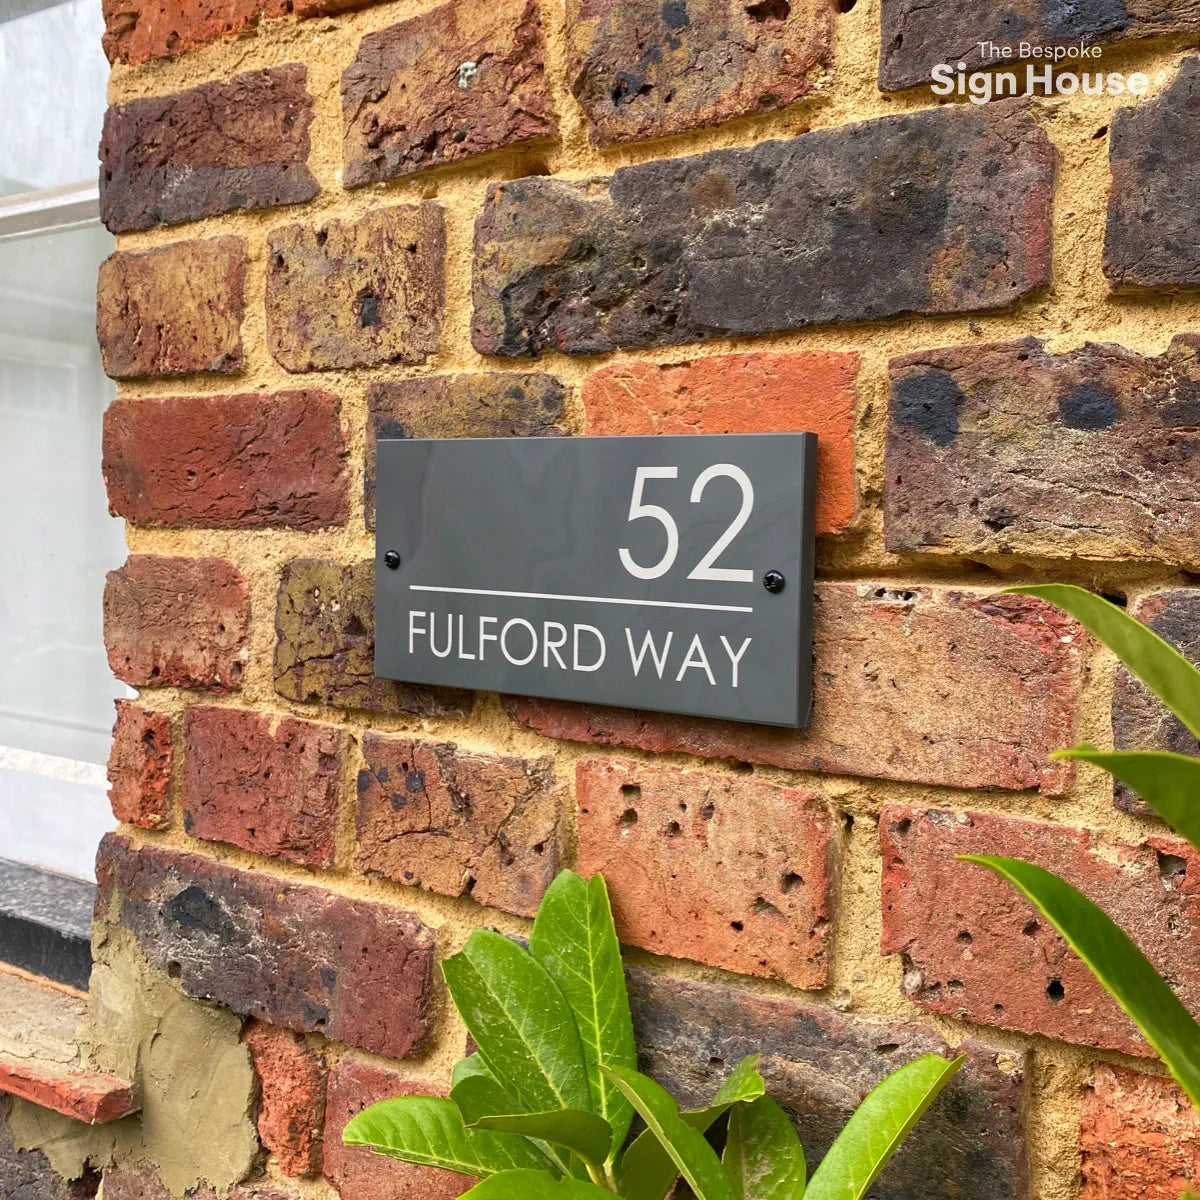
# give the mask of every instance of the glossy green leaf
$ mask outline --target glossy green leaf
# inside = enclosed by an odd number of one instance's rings
[[[587,880],[570,871],[562,871],[546,892],[538,911],[530,941],[530,952],[556,983],[570,1006],[579,1032],[587,1074],[592,1110],[605,1120],[613,1130],[611,1154],[615,1154],[627,1137],[634,1109],[602,1072],[601,1066],[636,1068],[636,1048],[622,961],[605,882],[598,874]]]
[[[648,1128],[642,1131],[625,1152],[621,1161],[621,1170],[626,1189],[625,1194],[632,1200],[663,1200],[678,1177],[679,1169],[658,1140]],[[706,1133],[716,1120],[736,1104],[752,1102],[765,1094],[765,1083],[756,1068],[760,1056],[751,1054],[742,1060],[720,1087],[711,1105],[705,1108],[681,1113],[683,1120],[701,1134]]]
[[[1106,770],[1137,793],[1178,833],[1189,841],[1194,848],[1200,851],[1200,759],[1167,752],[1147,751],[1103,752],[1084,747],[1058,752],[1054,757],[1089,762]]]
[[[491,1076],[517,1101],[519,1112],[541,1112],[559,1108],[589,1108],[589,1094],[582,1049],[572,1013],[560,990],[541,965],[522,947],[492,930],[475,929],[463,950],[443,963],[443,971],[453,999]]]
[[[438,1167],[479,1178],[516,1169],[546,1170],[547,1163],[543,1156],[524,1138],[501,1133],[466,1128],[455,1104],[447,1099],[410,1096],[376,1103],[358,1114],[344,1127],[343,1140],[346,1145],[366,1146],[380,1153],[414,1164]]]
[[[1018,860],[986,856],[965,856],[965,860],[986,866],[1015,885],[1030,899],[1077,953],[1140,1029],[1196,1106],[1200,1108],[1200,1028],[1158,972],[1127,935],[1097,905],[1059,877],[1039,866]]]
[[[570,1178],[557,1179],[545,1172],[529,1170],[518,1170],[495,1175],[477,1185],[465,1194],[459,1200],[612,1200],[613,1193],[592,1183]]]
[[[1116,654],[1131,672],[1145,684],[1196,736],[1200,738],[1200,674],[1185,657],[1150,628],[1130,616],[1122,609],[1094,593],[1072,585],[1042,585],[1007,589],[1012,592],[1037,597],[1064,609]]]
[[[451,1099],[457,1104],[467,1125],[472,1125],[481,1117],[490,1115],[507,1114],[520,1110],[520,1105],[505,1090],[489,1072],[478,1054],[474,1054],[457,1063],[452,1074]]]
[[[769,1097],[763,1096],[749,1104],[735,1105],[730,1114],[723,1164],[734,1185],[738,1200],[803,1200],[806,1188],[806,1162],[800,1139],[788,1115]]]
[[[569,1109],[533,1114],[492,1115],[481,1118],[477,1123],[477,1127],[536,1139],[569,1150],[598,1167],[602,1167],[609,1155],[612,1139],[612,1129],[600,1116],[585,1110]]]
[[[804,1200],[860,1200],[868,1191],[914,1126],[963,1063],[962,1057],[951,1062],[936,1056],[927,1056],[906,1065],[890,1075],[872,1090],[851,1118],[814,1173]]]
[[[714,1151],[702,1134],[684,1120],[674,1099],[654,1081],[632,1069],[604,1067],[605,1075],[612,1080],[646,1123],[647,1127],[664,1147],[678,1171],[687,1182],[698,1200],[736,1200],[731,1183]],[[622,1194],[631,1198],[638,1194],[629,1186],[633,1181],[623,1171]]]

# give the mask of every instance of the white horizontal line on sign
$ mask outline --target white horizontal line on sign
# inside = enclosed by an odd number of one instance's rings
[[[542,593],[465,588],[429,585],[409,585],[410,590],[428,592],[528,599],[553,600],[610,604],[743,613],[753,613],[753,607],[642,599]]]

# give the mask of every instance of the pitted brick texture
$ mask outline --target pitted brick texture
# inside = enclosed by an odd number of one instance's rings
[[[587,115],[591,140],[600,146],[664,136],[782,107],[829,85],[833,58],[833,26],[836,9],[832,0],[769,0],[749,4],[736,0],[568,0],[568,75],[572,92]]]
[[[817,585],[814,632],[814,710],[811,728],[799,731],[533,699],[509,699],[508,708],[519,722],[548,737],[608,746],[625,746],[656,752],[680,751],[706,757],[735,759],[784,767],[960,787],[1040,788],[1051,795],[1061,792],[1073,777],[1070,766],[1048,763],[1048,754],[1073,740],[1074,716],[1081,681],[1078,647],[1083,632],[1058,610],[1026,598],[928,587],[891,588],[887,585],[824,582]]]
[[[836,866],[835,823],[824,800],[814,792],[708,772],[647,767],[639,763],[587,758],[577,765],[579,872],[587,877],[602,872],[608,885],[621,942],[659,954],[689,959],[749,975],[782,979],[796,988],[822,988],[829,982],[833,885]]]
[[[320,188],[307,165],[313,99],[306,91],[307,67],[301,62],[281,67],[247,73],[168,96],[135,100],[107,110],[101,147],[100,195],[102,221],[114,233],[191,221],[239,209],[254,209],[301,203],[313,198]]]
[[[885,492],[886,547],[900,553],[943,551],[961,555],[1018,553],[1050,557],[1141,558],[1195,566],[1200,558],[1200,336],[1180,334],[1161,357],[1145,357],[1119,346],[1089,344],[1060,356],[1049,353],[1037,339],[924,352],[892,360]]]
[[[172,720],[167,714],[150,711],[132,700],[118,699],[115,704],[117,714],[108,764],[111,805],[115,819],[147,829],[163,828],[168,824],[168,802],[173,773]]]
[[[344,183],[348,188],[399,177],[428,168],[456,162],[490,151],[542,141],[554,135],[556,124],[545,72],[545,44],[536,0],[458,0],[363,38],[357,56],[342,76]]]
[[[526,759],[468,752],[448,743],[425,742],[367,732],[361,743],[367,767],[358,774],[356,869],[450,896],[469,895],[482,904],[525,916],[533,916],[543,894],[561,867],[560,813],[567,795],[550,759]]]
[[[580,182],[536,177],[491,185],[475,229],[473,344],[481,353],[514,356],[555,349],[571,354],[598,354],[621,348],[678,344],[723,335],[755,334],[910,313],[961,313],[1008,307],[1049,281],[1050,207],[1056,152],[1022,104],[1004,103],[985,108],[958,105],[812,132],[800,138],[625,167],[610,178]]]
[[[281,1170],[291,1176],[310,1176],[320,1173],[322,1163],[321,1140],[325,1108],[326,1070],[322,1056],[309,1049],[302,1036],[255,1020],[247,1028],[244,1038],[250,1049],[260,1086],[260,1103],[257,1124],[262,1143],[274,1156]]]

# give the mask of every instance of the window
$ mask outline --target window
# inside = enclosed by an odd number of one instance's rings
[[[125,558],[122,522],[109,517],[99,465],[102,415],[114,391],[102,371],[94,333],[95,280],[99,264],[113,248],[113,239],[99,224],[95,178],[108,70],[101,48],[102,18],[99,0],[4,0],[0,7],[0,263],[0,857],[91,879],[96,843],[113,823],[106,796],[105,770],[116,697],[132,694],[108,670],[102,639],[101,601],[105,573]]]

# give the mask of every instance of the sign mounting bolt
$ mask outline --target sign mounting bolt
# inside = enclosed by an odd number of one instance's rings
[[[394,570],[399,568],[402,560],[400,554],[394,550],[389,550],[385,552],[383,557],[384,563],[389,569]]]
[[[786,583],[784,575],[779,570],[768,570],[763,577],[763,585],[767,591],[774,594],[778,594],[784,590]]]

